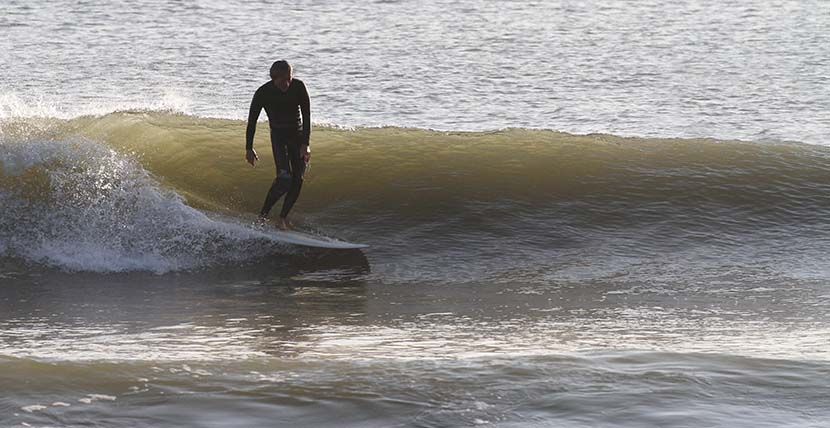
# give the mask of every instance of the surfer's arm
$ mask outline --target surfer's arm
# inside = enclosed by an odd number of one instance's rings
[[[251,103],[248,118],[246,134],[246,151],[253,150],[253,142],[258,118],[262,109],[262,106],[259,95],[259,90],[254,96]]]
[[[303,141],[307,146],[310,140],[311,126],[310,99],[304,82],[301,87],[299,104],[302,116],[302,133]]]

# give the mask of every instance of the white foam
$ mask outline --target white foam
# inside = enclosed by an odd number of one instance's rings
[[[85,140],[55,141],[37,140],[4,145],[0,151],[0,164],[6,176],[15,177],[34,169],[49,178],[49,195],[17,195],[0,190],[0,200],[5,208],[0,215],[0,252],[74,271],[118,272],[142,270],[159,273],[243,260],[254,255],[273,252],[282,246],[264,233],[229,219],[214,219],[187,205],[182,197],[170,190],[162,188],[136,161],[101,144]]]
[[[88,394],[87,396],[78,400],[80,402],[86,404],[90,404],[97,401],[114,401],[118,398],[110,395],[100,394]]]
[[[24,97],[12,92],[0,93],[0,120],[27,118],[47,118],[70,119],[82,116],[99,116],[118,111],[135,111],[139,110],[156,111],[171,111],[190,115],[190,99],[177,90],[169,89],[161,97],[129,102],[96,101],[84,104],[78,103],[67,104],[60,101],[46,98],[42,95],[34,97]],[[103,96],[98,99],[120,99],[116,96],[108,97]]]

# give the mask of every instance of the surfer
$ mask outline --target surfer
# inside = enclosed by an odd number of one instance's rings
[[[287,192],[277,224],[280,229],[288,229],[291,225],[287,217],[298,197],[302,186],[304,173],[310,158],[309,142],[311,125],[309,96],[305,84],[300,80],[293,77],[293,68],[287,61],[281,60],[273,63],[270,69],[271,80],[257,89],[250,106],[246,135],[246,161],[254,167],[259,159],[253,145],[257,121],[263,107],[268,117],[272,149],[276,168],[276,177],[272,184],[260,213],[260,218],[265,220],[274,204]]]

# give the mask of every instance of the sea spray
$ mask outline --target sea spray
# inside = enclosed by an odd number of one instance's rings
[[[280,247],[260,232],[241,222],[229,222],[213,219],[186,204],[182,197],[161,185],[135,160],[99,143],[79,138],[62,140],[33,140],[4,144],[0,193],[4,208],[0,221],[0,248],[5,254],[73,270],[109,271],[146,270],[157,272],[195,268],[213,263],[245,260],[254,255],[273,253]]]

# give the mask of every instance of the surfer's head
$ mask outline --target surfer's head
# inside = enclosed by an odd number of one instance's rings
[[[272,80],[277,87],[283,91],[287,90],[293,77],[293,68],[286,60],[278,60],[271,65],[270,74]]]

